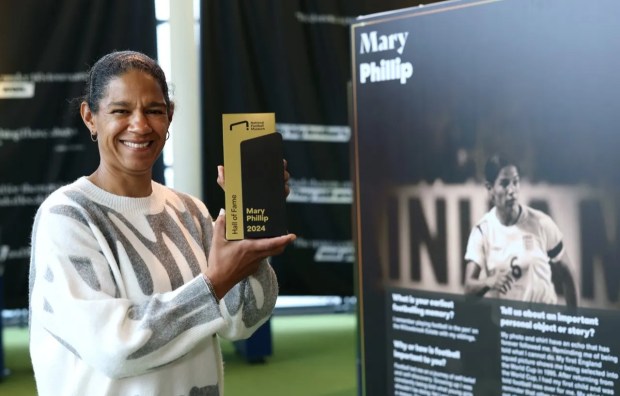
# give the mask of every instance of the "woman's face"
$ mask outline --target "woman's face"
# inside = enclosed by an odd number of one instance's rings
[[[104,167],[105,173],[111,176],[140,176],[148,174],[150,179],[153,165],[163,149],[172,116],[168,111],[160,85],[150,74],[137,70],[132,70],[110,80],[107,87],[105,96],[100,100],[98,113],[92,113],[84,103],[82,111],[84,120],[91,131],[96,131],[101,160],[100,167]]]
[[[493,185],[487,185],[494,204],[499,210],[504,211],[514,210],[518,208],[518,198],[520,186],[519,174],[517,168],[512,164],[501,169]]]

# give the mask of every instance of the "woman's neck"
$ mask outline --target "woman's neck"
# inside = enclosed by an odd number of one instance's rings
[[[86,178],[98,187],[114,195],[138,198],[147,197],[152,194],[152,187],[150,175],[133,176],[129,175],[111,175],[100,168]]]
[[[522,209],[521,205],[516,205],[516,207],[508,208],[510,209],[501,210],[498,208],[496,208],[496,214],[501,224],[505,226],[510,226],[515,224],[518,220],[521,213]]]

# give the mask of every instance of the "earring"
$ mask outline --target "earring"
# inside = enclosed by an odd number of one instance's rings
[[[168,131],[167,131],[165,140],[167,141],[168,140],[170,136],[170,132]]]
[[[90,134],[90,137],[91,141],[96,142],[97,142],[98,135],[97,135],[96,131]]]

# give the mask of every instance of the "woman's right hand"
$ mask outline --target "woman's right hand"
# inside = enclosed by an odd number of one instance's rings
[[[261,261],[268,257],[281,254],[287,246],[295,240],[296,236],[292,234],[270,238],[252,239],[247,239],[236,241],[228,241],[225,236],[225,228],[226,224],[224,210],[222,209],[214,224],[214,230],[212,243],[208,259],[206,275],[213,286],[217,298],[220,299],[237,283],[256,272]]]
[[[486,283],[488,288],[492,290],[497,290],[501,294],[506,294],[511,288],[514,280],[509,269],[503,268],[498,270],[495,274],[487,279]]]

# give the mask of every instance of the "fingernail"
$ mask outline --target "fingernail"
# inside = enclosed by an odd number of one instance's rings
[[[225,209],[221,208],[219,212],[219,216],[225,215]]]

